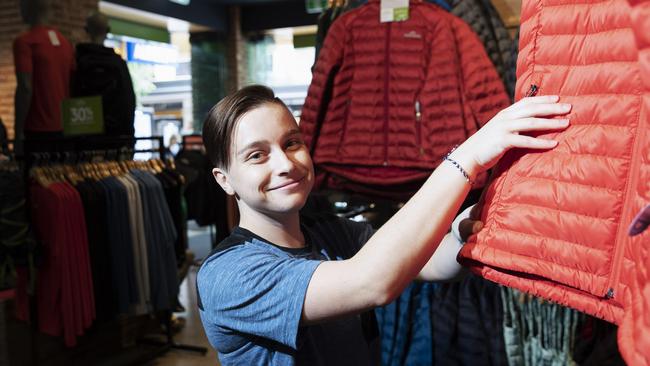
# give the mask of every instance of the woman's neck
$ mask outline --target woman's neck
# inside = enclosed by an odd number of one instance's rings
[[[301,248],[305,246],[305,240],[300,227],[300,218],[298,212],[278,215],[269,215],[255,211],[243,205],[239,205],[240,213],[240,219],[239,226],[248,230],[266,239],[279,246],[290,248]]]

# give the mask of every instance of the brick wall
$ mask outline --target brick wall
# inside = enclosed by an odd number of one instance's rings
[[[21,33],[27,30],[28,26],[23,24],[19,8],[19,0],[0,0],[0,117],[9,131],[9,136],[13,137],[15,79],[12,48],[13,40]],[[98,8],[98,0],[58,0],[51,1],[53,8],[51,25],[55,27],[73,44],[86,40],[84,28],[85,18]]]

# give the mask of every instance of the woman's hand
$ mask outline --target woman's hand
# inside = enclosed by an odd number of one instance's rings
[[[484,222],[480,221],[481,207],[478,203],[467,208],[459,215],[456,218],[452,224],[452,232],[458,241],[465,243],[471,236],[480,232],[484,226]]]
[[[557,145],[557,141],[538,138],[519,134],[522,132],[563,130],[569,125],[569,119],[543,118],[565,115],[571,111],[571,104],[559,103],[559,96],[537,96],[523,99],[500,112],[484,126],[455,150],[450,157],[455,160],[472,176],[490,168],[511,148],[522,148],[543,150],[553,148]]]

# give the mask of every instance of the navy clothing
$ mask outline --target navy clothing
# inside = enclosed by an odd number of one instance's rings
[[[114,301],[116,297],[115,290],[112,284],[112,270],[111,253],[108,238],[106,193],[102,188],[100,183],[88,181],[79,182],[75,187],[83,202],[85,218],[86,222],[94,292],[96,308],[96,319],[99,321],[104,321],[112,319],[116,312],[116,305]]]
[[[108,177],[100,181],[105,190],[107,201],[107,210],[106,214],[108,221],[111,225],[108,229],[108,238],[111,255],[110,259],[112,266],[112,276],[114,289],[117,294],[117,310],[121,313],[129,313],[129,305],[138,302],[139,296],[136,284],[136,278],[133,254],[133,246],[128,211],[129,204],[126,190],[122,184],[114,177]]]
[[[459,282],[442,284],[438,290],[434,292],[431,306],[433,355],[433,365],[466,366],[474,365],[505,366],[509,363],[506,357],[503,333],[503,305],[501,299],[500,286],[475,275],[470,274]]]
[[[375,309],[381,335],[381,365],[388,366],[433,365],[432,323],[431,316],[432,296],[439,286],[435,283],[421,282],[413,282],[406,288],[398,298],[389,304]]]
[[[235,228],[230,236],[220,244],[206,260],[199,271],[197,281],[200,313],[207,336],[219,353],[221,365],[369,365],[378,364],[378,341],[376,325],[372,312],[315,325],[301,326],[300,321],[304,299],[311,276],[321,262],[327,260],[340,260],[352,257],[369,239],[373,232],[370,226],[330,216],[317,218],[301,217],[302,230],[306,241],[306,248],[294,249],[280,247],[243,228]]]
[[[187,218],[183,208],[183,182],[179,173],[171,170],[166,170],[156,175],[156,178],[159,180],[163,187],[167,203],[174,223],[174,227],[178,235],[174,244],[177,264],[180,265],[185,259],[185,253],[188,248],[188,239],[186,233],[186,228]]]

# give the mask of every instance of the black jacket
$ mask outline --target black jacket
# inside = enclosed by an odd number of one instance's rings
[[[90,43],[77,44],[76,51],[76,67],[71,84],[71,95],[75,97],[101,95],[105,130],[105,134],[113,136],[121,135],[134,136],[134,115],[136,103],[131,77],[125,61],[110,48]]]

